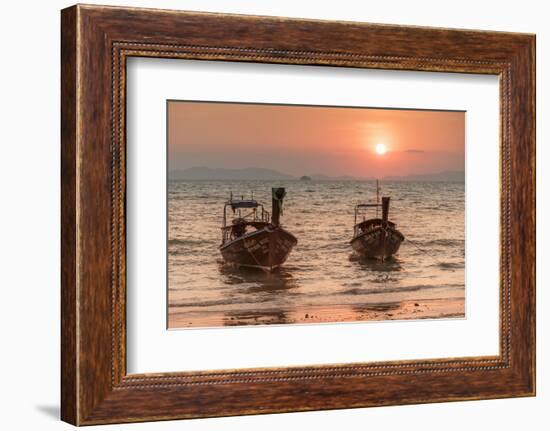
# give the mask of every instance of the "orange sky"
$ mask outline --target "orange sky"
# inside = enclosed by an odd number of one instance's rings
[[[374,177],[440,172],[450,170],[464,170],[465,128],[465,113],[461,111],[428,111],[384,109],[324,107],[169,101],[168,106],[168,131],[169,171],[198,166],[217,168],[236,168],[259,167],[273,169],[296,176],[316,174]],[[385,155],[376,154],[375,147],[381,143],[387,147]]]

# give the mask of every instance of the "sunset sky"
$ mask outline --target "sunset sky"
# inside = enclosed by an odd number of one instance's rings
[[[168,105],[168,146],[170,171],[200,166],[229,169],[255,167],[272,169],[296,176],[322,174],[333,176],[348,175],[359,177],[379,177],[464,170],[465,156],[465,113],[461,111],[428,111],[384,109],[322,107],[170,101]]]

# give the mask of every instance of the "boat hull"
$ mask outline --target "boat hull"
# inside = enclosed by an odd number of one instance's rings
[[[280,227],[268,227],[250,233],[224,244],[220,246],[220,251],[224,260],[228,263],[238,266],[260,268],[267,270],[272,270],[282,265],[287,259],[294,246],[297,244],[297,239],[287,231]]]
[[[353,238],[350,243],[355,252],[362,257],[376,259],[384,260],[394,255],[399,249],[401,244],[404,239],[403,235],[398,231],[389,227],[385,228],[378,226]]]

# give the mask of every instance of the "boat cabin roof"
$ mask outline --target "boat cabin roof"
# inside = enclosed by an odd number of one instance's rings
[[[230,205],[233,210],[241,208],[256,208],[260,206],[261,206],[257,201],[253,200],[232,200],[228,202],[227,201],[227,205]]]
[[[378,207],[383,207],[381,206],[383,205],[374,203],[371,203],[367,204],[360,204],[356,205],[356,208],[361,208]]]

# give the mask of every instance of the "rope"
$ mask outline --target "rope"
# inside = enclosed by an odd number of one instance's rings
[[[434,260],[437,264],[442,265],[444,265],[444,263],[439,260],[434,256],[430,253],[422,248],[418,245],[412,240],[408,238],[405,238],[405,240],[409,242],[413,245],[419,250],[427,255]]]

